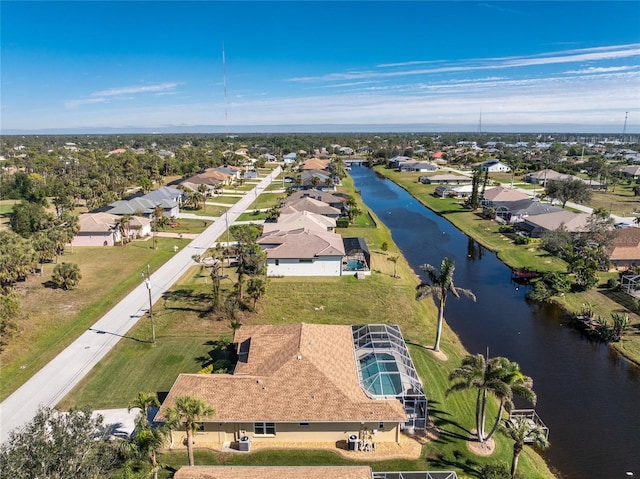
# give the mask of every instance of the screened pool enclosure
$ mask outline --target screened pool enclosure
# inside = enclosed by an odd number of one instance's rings
[[[403,427],[408,428],[426,429],[427,421],[427,399],[402,335],[398,326],[394,325],[374,324],[352,326],[352,331],[355,355],[360,385],[368,396],[375,399],[398,399],[403,405],[408,418]]]

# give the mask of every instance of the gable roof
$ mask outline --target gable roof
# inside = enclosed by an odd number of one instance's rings
[[[562,224],[570,232],[578,232],[582,231],[587,227],[589,214],[579,214],[564,210],[532,216],[525,219],[525,222],[537,227],[550,231],[557,230]]]
[[[406,414],[399,400],[370,399],[359,385],[354,353],[351,327],[347,325],[303,324],[245,326],[235,332],[234,341],[239,347],[239,359],[234,374],[180,374],[157,414],[156,420],[164,420],[166,409],[174,404],[176,397],[186,394],[200,398],[216,409],[215,422],[312,422],[381,421],[402,422],[406,420]]]
[[[327,231],[332,228],[336,228],[336,219],[328,217],[307,211],[300,211],[288,214],[281,214],[276,223],[264,223],[263,230],[264,234],[276,231],[289,231],[302,228],[312,231]]]
[[[95,213],[86,213],[79,215],[78,221],[79,223],[79,233],[95,233],[99,232],[102,233],[114,231],[116,221],[120,220],[120,216],[104,212],[99,212]]]
[[[281,209],[281,214],[289,214],[301,211],[309,211],[317,214],[333,216],[340,216],[340,210],[331,206],[324,202],[307,197],[304,197],[298,200],[288,203],[285,207]]]
[[[294,192],[283,200],[283,205],[288,205],[303,198],[307,197],[329,204],[346,204],[347,199],[344,197],[336,195],[332,193],[316,189],[310,189],[308,190],[301,190]]]
[[[312,231],[308,229],[300,228],[295,230],[285,231],[275,231],[265,234],[258,238],[257,243],[265,248],[268,259],[310,259],[323,256],[345,256],[345,251],[341,236],[335,233],[324,231]]]
[[[485,200],[494,202],[499,201],[505,202],[510,201],[515,201],[527,199],[530,199],[529,195],[525,193],[515,189],[502,187],[494,187],[496,188],[486,189],[484,195]]]
[[[610,247],[610,260],[640,260],[640,228],[634,227],[630,227],[617,230],[617,234]]]
[[[325,170],[328,166],[330,164],[330,160],[326,159],[312,158],[307,160],[302,164],[301,169],[304,170]]]
[[[561,207],[554,206],[549,203],[542,202],[530,198],[526,199],[513,201],[501,201],[493,202],[493,207],[497,209],[503,207],[509,210],[513,216],[519,216],[526,215],[531,216],[561,211],[563,211]]]

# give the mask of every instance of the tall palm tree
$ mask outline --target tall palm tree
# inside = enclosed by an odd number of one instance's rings
[[[416,300],[422,300],[429,296],[439,299],[438,310],[438,316],[436,336],[434,351],[439,351],[442,331],[442,326],[444,319],[444,310],[448,294],[449,292],[458,300],[462,294],[476,302],[476,295],[470,290],[456,287],[453,280],[453,276],[455,269],[455,265],[452,259],[445,257],[442,261],[439,272],[434,266],[427,264],[422,265],[421,269],[426,272],[431,283],[423,283],[417,286]]]
[[[130,402],[128,406],[128,413],[134,408],[138,408],[141,410],[140,417],[140,422],[143,424],[148,424],[148,411],[153,407],[159,407],[160,405],[158,398],[156,393],[152,393],[138,392],[137,398]]]
[[[157,479],[159,466],[157,459],[158,450],[162,448],[165,444],[170,431],[166,426],[158,427],[152,427],[147,423],[142,421],[142,415],[137,425],[136,434],[123,444],[123,452],[128,456],[133,456],[136,460],[143,461],[150,461],[154,479]]]
[[[180,396],[176,398],[175,406],[168,408],[166,414],[168,419],[168,423],[172,429],[184,423],[187,437],[187,448],[190,466],[194,466],[193,445],[193,435],[199,426],[198,421],[202,418],[213,416],[215,414],[215,410],[207,405],[202,399],[191,396]]]
[[[476,404],[476,426],[478,441],[483,443],[489,440],[497,429],[501,419],[503,410],[510,412],[513,407],[513,395],[524,398],[535,405],[536,396],[533,390],[533,380],[529,377],[522,374],[518,364],[503,357],[487,359],[481,354],[467,356],[463,358],[461,366],[452,370],[448,378],[453,383],[446,393],[448,395],[453,392],[473,389],[477,389]],[[490,432],[485,434],[486,411],[490,393],[499,400],[499,406],[495,421]]]
[[[519,456],[524,448],[525,442],[529,443],[540,449],[544,449],[548,448],[550,444],[547,437],[546,431],[540,426],[536,424],[532,424],[525,416],[520,416],[502,424],[500,430],[509,438],[514,441],[513,448],[513,454],[511,468],[511,477],[515,478],[517,469]]]

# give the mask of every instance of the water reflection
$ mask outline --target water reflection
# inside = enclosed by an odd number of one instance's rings
[[[392,232],[394,240],[416,272],[421,274],[420,265],[427,263],[438,266],[446,255],[456,262],[456,286],[473,290],[478,302],[452,301],[447,304],[447,321],[471,353],[484,353],[489,346],[492,356],[505,356],[519,363],[523,372],[534,378],[534,388],[538,396],[536,409],[549,428],[552,446],[545,454],[564,479],[623,478],[626,471],[633,471],[640,477],[640,370],[623,359],[606,345],[585,338],[564,323],[564,314],[559,308],[546,304],[529,304],[525,299],[527,287],[513,282],[510,270],[496,256],[462,233],[445,220],[418,203],[405,191],[389,181],[378,179],[371,170],[361,167],[352,169],[351,174],[364,200]]]

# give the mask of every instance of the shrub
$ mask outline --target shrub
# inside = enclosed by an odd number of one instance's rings
[[[531,242],[531,238],[527,236],[523,236],[519,235],[515,238],[515,244],[518,245],[526,245],[530,243]]]
[[[74,289],[77,285],[81,277],[79,266],[75,263],[62,262],[64,263],[59,264],[54,268],[52,280],[56,287],[68,290]]]
[[[505,234],[510,234],[515,232],[515,229],[513,225],[501,225],[499,228],[499,232]]]
[[[337,219],[336,220],[336,227],[341,228],[348,228],[349,226],[349,218],[347,217],[341,217]]]
[[[614,278],[609,278],[607,282],[607,287],[610,289],[615,291],[616,290],[620,289],[619,281]]]

